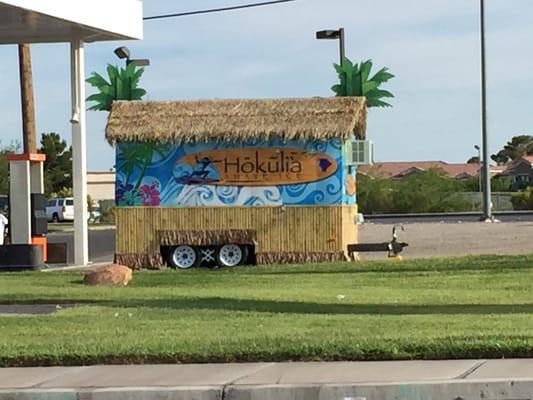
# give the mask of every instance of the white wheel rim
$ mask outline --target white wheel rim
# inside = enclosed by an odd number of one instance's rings
[[[190,246],[178,246],[174,251],[172,255],[172,259],[174,264],[179,268],[184,269],[191,268],[195,264],[197,256],[195,250]]]
[[[219,259],[221,263],[225,266],[232,267],[237,265],[241,262],[243,257],[243,253],[241,249],[238,245],[233,244],[229,244],[221,247],[219,254]]]

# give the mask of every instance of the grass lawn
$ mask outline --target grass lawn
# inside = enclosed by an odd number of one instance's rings
[[[78,364],[125,362],[215,362],[238,361],[423,359],[533,356],[533,255],[527,256],[491,256],[394,262],[370,262],[335,264],[181,271],[137,271],[130,286],[118,288],[84,287],[81,283],[82,274],[61,272],[0,273],[0,303],[83,303],[79,308],[64,308],[53,314],[37,316],[0,316],[0,366]]]

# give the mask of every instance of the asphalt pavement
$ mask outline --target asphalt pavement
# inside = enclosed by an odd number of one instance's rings
[[[406,219],[379,221],[370,220],[358,226],[360,243],[376,243],[389,241],[392,237],[392,227],[402,225],[405,230],[397,229],[399,241],[406,242],[410,245],[404,249],[403,255],[408,258],[456,256],[488,254],[522,254],[533,253],[533,220],[522,220],[523,215],[513,216],[520,220],[489,223],[476,221],[440,219],[433,216],[419,222],[422,217]],[[94,263],[109,262],[113,260],[115,244],[115,228],[94,228],[89,230],[89,259]],[[48,237],[51,243],[63,242],[67,244],[67,256],[69,264],[73,263],[73,231],[50,233]],[[361,253],[362,259],[386,259],[386,252],[379,253]]]
[[[115,246],[115,228],[89,228],[89,260],[95,263],[112,261],[114,256]],[[48,234],[48,241],[51,243],[67,243],[67,264],[73,264],[74,260],[74,234],[72,230],[57,232],[52,232]]]

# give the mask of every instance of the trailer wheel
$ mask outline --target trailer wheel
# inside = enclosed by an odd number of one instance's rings
[[[169,262],[172,268],[187,269],[199,266],[201,260],[196,249],[194,247],[187,245],[182,245],[171,249],[169,258]]]
[[[246,258],[245,251],[242,247],[236,244],[227,244],[220,247],[217,252],[216,259],[218,264],[223,267],[233,267],[238,265],[244,262]]]

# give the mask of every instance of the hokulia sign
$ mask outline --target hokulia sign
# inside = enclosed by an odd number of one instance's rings
[[[191,167],[187,174],[177,177],[178,182],[185,184],[203,184],[249,186],[265,186],[303,183],[317,181],[330,176],[337,170],[337,162],[326,153],[320,152],[309,153],[307,149],[297,148],[249,148],[237,148],[208,150],[189,154],[176,161],[180,164],[187,164]]]

